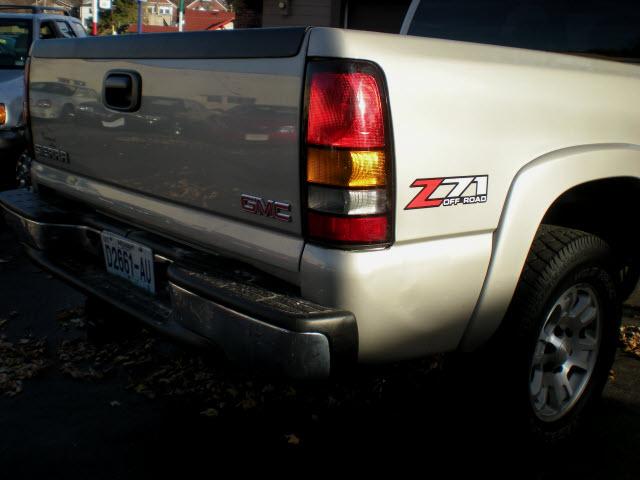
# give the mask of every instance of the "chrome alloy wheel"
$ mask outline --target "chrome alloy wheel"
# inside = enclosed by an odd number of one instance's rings
[[[573,286],[560,295],[558,299],[550,310],[540,331],[531,362],[529,387],[530,399],[534,412],[539,419],[546,422],[556,421],[567,413],[580,398],[594,371],[602,336],[602,315],[595,290],[587,284],[579,284]]]

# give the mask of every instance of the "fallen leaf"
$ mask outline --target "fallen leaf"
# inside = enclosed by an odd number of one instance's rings
[[[286,439],[288,444],[295,445],[299,445],[300,443],[300,438],[296,435],[293,433],[289,433],[291,434],[286,434],[285,437]]]
[[[201,415],[208,417],[217,417],[219,414],[218,410],[214,408],[208,408],[208,409],[201,411],[200,414]]]
[[[632,355],[640,359],[640,327],[627,325],[620,327],[620,339],[622,346],[624,352]]]
[[[85,324],[84,320],[81,318],[73,318],[68,322],[70,323],[77,327],[83,327]]]
[[[37,339],[23,338],[15,344],[4,340],[0,340],[0,394],[4,394],[8,396],[15,396],[22,392],[24,385],[23,381],[35,377],[50,364],[45,354],[46,346],[46,339]]]
[[[257,402],[254,399],[250,398],[246,398],[243,400],[238,404],[242,409],[247,410],[255,408],[257,406]]]
[[[85,326],[85,315],[83,307],[77,307],[65,310],[58,311],[55,316],[55,320],[62,325],[65,329],[70,326],[77,328],[81,328]]]

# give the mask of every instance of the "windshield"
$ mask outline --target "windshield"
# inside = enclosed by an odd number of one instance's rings
[[[31,41],[31,21],[27,20],[22,20],[0,19],[0,69],[23,69],[25,65]]]

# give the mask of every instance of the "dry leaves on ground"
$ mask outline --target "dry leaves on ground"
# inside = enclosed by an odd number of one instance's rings
[[[0,336],[0,393],[9,396],[14,396],[20,393],[23,388],[23,380],[32,378],[38,374],[49,365],[49,361],[45,358],[46,343],[46,339],[24,338],[15,343],[9,342],[5,336]]]
[[[300,439],[296,434],[292,433],[285,435],[285,438],[288,444],[296,446],[300,444]]]
[[[173,348],[171,352],[163,352],[163,346],[146,332],[142,332],[119,342],[100,345],[96,345],[82,338],[63,341],[58,348],[59,369],[65,374],[75,379],[92,381],[101,380],[111,375],[117,375],[126,378],[126,388],[150,399],[161,397],[178,397],[187,398],[208,406],[200,414],[213,418],[221,408],[232,407],[244,410],[255,409],[261,399],[261,387],[250,382],[227,382],[208,357],[199,355],[191,351],[181,351]],[[271,389],[264,387],[264,394],[269,393]]]
[[[56,322],[62,327],[64,331],[68,331],[71,328],[81,328],[85,326],[85,315],[84,308],[80,307],[69,309],[57,312],[55,316]]]
[[[76,379],[89,380],[101,380],[119,368],[140,365],[151,361],[150,351],[154,343],[154,339],[148,339],[144,342],[124,341],[120,343],[114,343],[103,345],[97,345],[82,338],[78,338],[70,340],[64,340],[58,347],[58,357],[61,372]]]
[[[205,417],[219,417],[229,410],[241,412],[257,412],[272,408],[279,411],[307,408],[315,414],[347,404],[369,404],[394,394],[394,385],[398,380],[407,385],[422,385],[425,375],[442,367],[442,358],[435,357],[420,362],[407,371],[405,366],[390,368],[381,374],[365,375],[355,382],[331,382],[320,384],[291,383],[285,380],[254,378],[250,380],[231,371],[215,357],[168,345],[143,329],[133,329],[108,340],[99,338],[97,344],[95,335],[87,334],[64,340],[56,346],[57,368],[65,375],[81,381],[98,381],[108,378],[118,378],[126,389],[149,399],[164,398],[179,400],[182,405],[188,404]],[[82,330],[90,325],[82,308],[76,308],[57,313],[56,320],[64,330]],[[111,402],[111,406],[119,406],[118,402]]]
[[[632,355],[640,359],[640,326],[634,326],[628,325],[620,327],[620,337],[622,345],[623,351]]]

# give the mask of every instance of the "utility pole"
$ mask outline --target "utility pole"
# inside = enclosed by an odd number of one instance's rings
[[[138,34],[142,34],[143,25],[142,0],[138,0],[137,3],[137,30]]]
[[[179,18],[178,22],[179,32],[183,32],[184,19],[184,15],[185,5],[184,0],[180,0],[179,7]]]
[[[98,28],[97,30],[98,19],[99,13],[98,0],[93,0],[92,3],[92,35],[96,36],[97,34],[98,36]]]

